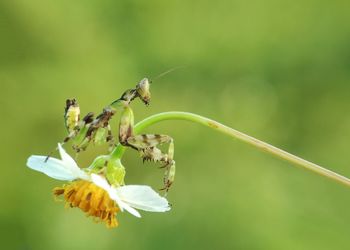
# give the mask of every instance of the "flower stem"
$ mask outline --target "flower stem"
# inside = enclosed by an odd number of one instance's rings
[[[146,128],[156,123],[166,120],[185,120],[197,123],[206,126],[223,133],[229,136],[237,139],[247,143],[263,151],[278,157],[307,169],[318,174],[334,180],[350,187],[350,179],[343,176],[313,163],[303,159],[255,138],[238,131],[232,128],[226,126],[220,123],[205,117],[195,114],[187,112],[181,112],[173,111],[171,112],[166,112],[153,115],[141,121],[135,125],[134,130],[135,134],[139,133]],[[125,150],[125,147],[119,144],[114,150],[111,154],[111,158],[121,158]]]

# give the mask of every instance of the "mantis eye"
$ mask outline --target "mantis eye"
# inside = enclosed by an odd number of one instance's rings
[[[148,105],[150,101],[151,97],[150,88],[150,81],[146,78],[145,78],[141,80],[136,87],[136,92],[137,90],[138,95],[145,104]]]

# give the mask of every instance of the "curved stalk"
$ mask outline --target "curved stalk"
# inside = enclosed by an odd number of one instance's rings
[[[197,123],[213,129],[232,137],[247,143],[263,151],[285,160],[289,162],[293,163],[306,169],[341,183],[350,187],[350,179],[343,176],[313,163],[303,159],[255,138],[238,131],[232,128],[226,126],[220,123],[205,117],[191,113],[187,112],[180,112],[175,111],[171,112],[166,112],[153,115],[141,121],[135,125],[134,130],[135,134],[139,133],[146,128],[156,123],[166,120],[185,120]],[[114,150],[111,154],[111,158],[121,158],[126,148],[119,144]]]

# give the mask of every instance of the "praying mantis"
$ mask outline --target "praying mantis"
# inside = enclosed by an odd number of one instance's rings
[[[80,108],[76,99],[67,99],[64,116],[65,125],[68,134],[63,140],[63,144],[72,141],[72,148],[77,154],[82,151],[85,151],[90,143],[99,144],[108,143],[111,151],[115,145],[115,139],[112,133],[111,124],[111,120],[118,110],[121,114],[119,122],[119,131],[118,136],[120,144],[138,151],[143,161],[148,161],[158,162],[162,164],[161,168],[165,168],[165,172],[163,181],[164,186],[161,190],[168,191],[174,180],[175,175],[174,146],[174,139],[168,135],[154,134],[134,134],[134,116],[130,105],[132,101],[138,98],[148,107],[151,98],[150,87],[150,82],[147,78],[143,78],[134,88],[126,90],[119,99],[115,100],[111,104],[104,108],[100,114],[94,117],[94,113],[90,112],[80,120]],[[169,144],[166,154],[157,147],[163,144]],[[46,160],[51,156],[49,155]]]

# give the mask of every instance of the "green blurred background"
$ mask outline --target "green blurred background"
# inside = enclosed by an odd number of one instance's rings
[[[0,209],[1,249],[319,249],[349,249],[350,189],[258,151],[251,147],[198,125],[185,122],[166,122],[149,128],[148,132],[166,133],[174,136],[177,167],[176,181],[168,196],[173,208],[171,212],[164,214],[143,213],[143,219],[138,219],[126,213],[118,215],[119,227],[110,231],[102,224],[96,224],[77,209],[64,209],[63,203],[54,202],[51,190],[62,183],[26,168],[25,163],[30,154],[47,154],[65,135],[62,117],[65,98],[77,97],[83,113],[100,110],[144,77],[152,77],[175,66],[186,66],[155,81],[152,85],[152,104],[146,108],[139,101],[133,104],[137,121],[157,112],[175,110],[195,112],[209,117],[350,177],[349,139],[350,135],[350,34],[349,1],[289,0],[285,1],[267,0],[167,1],[155,0],[141,1],[90,0],[70,1],[6,0],[0,2],[0,92],[2,141],[1,146],[1,204]],[[126,183],[146,183],[158,189],[162,184],[162,172],[157,165],[148,163],[143,166],[136,152],[129,150],[123,160],[127,170]],[[79,164],[86,167],[96,155],[105,152],[105,148],[95,147],[80,155]],[[118,119],[113,122],[115,132]]]

